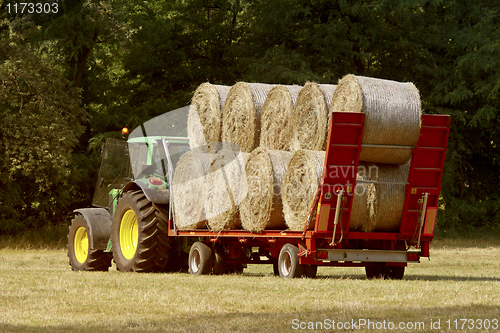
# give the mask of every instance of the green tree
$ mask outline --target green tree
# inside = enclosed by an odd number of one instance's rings
[[[61,221],[65,211],[71,202],[72,186],[71,181],[76,171],[72,165],[72,151],[83,131],[82,122],[88,120],[88,114],[80,105],[80,90],[74,87],[71,82],[63,78],[61,73],[35,53],[15,32],[0,40],[2,52],[0,62],[0,117],[4,120],[0,125],[0,183],[3,190],[0,194],[0,231],[11,233],[30,227],[36,227]],[[24,33],[24,38],[30,34]]]

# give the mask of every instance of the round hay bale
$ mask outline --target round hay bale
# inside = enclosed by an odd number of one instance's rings
[[[380,184],[375,184],[376,199],[375,202],[375,215],[372,224],[365,227],[362,231],[374,231],[387,232],[399,230],[405,198],[406,188],[406,184],[392,184],[382,183]],[[382,182],[397,182],[402,183],[407,182],[410,168],[410,161],[403,165],[398,165],[378,164],[378,172],[372,174],[372,180],[376,180]]]
[[[248,193],[246,197],[240,204],[240,212],[242,225],[244,229],[252,232],[261,232],[266,229],[284,229],[286,226],[282,211],[282,203],[281,196],[283,179],[289,162],[293,154],[285,151],[269,150],[259,147],[252,152],[245,167],[248,187]]]
[[[199,199],[205,197],[204,188],[205,190],[205,179],[210,170],[210,155],[207,153],[202,153],[192,150],[183,154],[177,164],[174,174],[172,185],[175,220],[177,228],[184,230],[203,228],[205,227],[204,200]]]
[[[419,136],[421,123],[421,106],[419,93],[416,87],[411,83],[403,83],[380,79],[350,75],[346,75],[340,81],[333,95],[330,112],[365,112],[365,124],[362,143],[367,144],[380,145],[415,146]],[[360,160],[370,162],[393,164],[404,164],[411,158],[412,148],[364,147],[361,152]]]
[[[232,86],[228,94],[224,107],[222,126],[222,141],[237,144],[243,152],[250,152],[259,145],[260,139],[260,121],[261,111],[268,93],[274,86],[268,84],[239,82]]]
[[[195,91],[192,98],[188,116],[187,132],[191,149],[205,146],[211,142],[217,142],[221,141],[222,123],[222,113],[224,104],[228,93],[231,87],[230,86],[214,85],[207,82],[200,85]]]
[[[361,183],[356,183],[351,211],[349,230],[357,231],[355,230],[367,231],[371,229],[375,223],[375,199],[376,201],[375,185],[371,183]],[[370,181],[372,176],[372,170],[378,168],[372,163],[365,163],[359,162],[358,171],[356,177],[357,181]]]
[[[302,88],[301,86],[287,86],[279,85],[271,89],[268,94],[262,109],[261,118],[260,147],[272,150],[284,150],[288,149],[291,136],[292,127],[290,123],[290,119],[299,93]]]
[[[323,150],[326,143],[329,117],[328,108],[336,86],[334,85],[322,85],[312,82],[307,82],[300,91],[291,117],[291,132],[290,149],[295,151],[300,149]]]
[[[326,154],[324,151],[298,150],[293,155],[289,163],[283,182],[282,196],[283,206],[283,211],[286,223],[290,230],[300,231],[304,229],[308,215],[315,198],[322,177]],[[312,228],[314,224],[316,210],[314,209],[314,213],[307,228]]]
[[[227,149],[227,147],[217,151],[212,157],[212,172],[208,174],[205,184],[205,212],[209,228],[214,231],[218,231],[241,228],[241,223],[238,208],[238,206],[248,192],[245,171],[245,164],[251,154],[243,153],[238,150]]]

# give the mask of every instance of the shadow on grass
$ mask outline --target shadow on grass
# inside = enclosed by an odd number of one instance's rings
[[[129,332],[285,332],[302,331],[313,332],[349,331],[369,331],[386,332],[395,331],[401,323],[410,327],[412,332],[441,331],[463,329],[461,320],[456,318],[474,318],[489,319],[489,329],[498,330],[498,321],[494,322],[492,318],[497,318],[498,306],[471,305],[440,307],[417,307],[413,304],[406,307],[390,306],[360,308],[346,300],[344,305],[315,310],[286,312],[265,312],[261,310],[251,313],[239,313],[235,311],[230,313],[174,316],[166,316],[160,320],[156,319],[150,320],[127,318],[111,318],[101,325],[44,325],[39,327],[35,326],[4,324],[0,324],[0,332],[53,332],[57,333],[66,332],[87,332],[91,333],[124,331]],[[484,327],[481,329],[475,326],[475,330],[486,331]],[[387,329],[382,328],[385,321]],[[474,321],[474,325],[478,325],[478,321]],[[343,327],[347,323],[350,328]],[[302,324],[304,329],[298,329]],[[394,327],[390,329],[391,322]]]
[[[453,281],[457,282],[460,281],[464,282],[468,281],[475,282],[500,282],[500,278],[492,277],[485,277],[463,276],[449,276],[427,275],[406,275],[402,280],[413,281]],[[327,280],[325,279],[338,280],[367,280],[366,275],[362,274],[358,274],[354,275],[351,274],[347,275],[319,275],[314,279],[320,279]],[[254,273],[246,273],[242,276],[247,277],[268,277],[273,276],[272,274]]]

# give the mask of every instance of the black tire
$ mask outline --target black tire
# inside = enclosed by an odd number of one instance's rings
[[[403,279],[405,271],[405,267],[403,266],[385,266],[384,273],[384,278],[394,279],[395,280],[399,280]]]
[[[137,191],[123,193],[117,203],[113,219],[112,234],[112,246],[113,258],[119,271],[126,272],[134,271],[137,272],[156,272],[165,271],[168,263],[171,246],[168,234],[167,220],[161,218],[158,209],[149,201],[141,190]],[[122,242],[120,232],[123,224],[124,231],[126,228],[124,216],[129,216],[134,213],[137,225],[137,243],[134,250],[133,246],[125,247],[129,242],[124,237],[123,241],[124,247],[122,247]],[[126,235],[125,231],[122,235]]]
[[[274,276],[278,276],[280,275],[279,273],[279,269],[277,261],[276,263],[273,263],[273,272]]]
[[[316,265],[306,265],[305,264],[304,271],[303,275],[308,278],[316,278],[318,266]]]
[[[88,238],[89,232],[86,221],[82,215],[77,214],[73,220],[71,226],[69,227],[68,242],[68,252],[69,264],[73,271],[107,271],[111,265],[112,254],[109,252],[105,252],[102,250],[95,250],[90,247],[90,239]]]
[[[376,263],[373,265],[365,267],[366,275],[368,279],[392,279],[399,280],[403,279],[405,268],[404,266],[388,266],[384,263]]]
[[[213,274],[218,275],[226,273],[226,269],[225,254],[224,248],[221,246],[217,245],[213,247]]]
[[[226,263],[225,270],[225,274],[235,274],[239,275],[243,274],[245,267],[246,269],[246,264],[231,264],[227,265]]]
[[[188,260],[189,268],[189,272],[194,275],[206,275],[212,273],[213,267],[213,253],[211,248],[205,244],[201,242],[195,242],[191,247]]]
[[[367,279],[380,279],[384,277],[383,270],[383,269],[385,265],[384,263],[375,263],[373,264],[365,267],[365,271],[366,273]]]
[[[298,247],[287,242],[282,248],[279,255],[278,262],[278,268],[280,277],[285,278],[294,278],[301,277],[304,272],[304,266],[299,264],[298,252]]]

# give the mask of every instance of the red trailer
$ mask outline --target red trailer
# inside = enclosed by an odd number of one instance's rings
[[[93,203],[97,208],[76,209],[68,237],[68,250],[69,262],[73,270],[108,270],[113,258],[119,271],[173,271],[189,269],[192,274],[204,274],[242,271],[245,264],[273,264],[275,274],[285,278],[305,276],[314,278],[318,266],[343,266],[366,267],[367,278],[382,277],[401,279],[407,264],[429,256],[429,246],[433,236],[451,117],[440,115],[423,115],[419,139],[413,150],[409,175],[405,183],[406,191],[399,230],[391,232],[363,232],[350,230],[350,220],[357,181],[356,177],[361,149],[367,146],[362,144],[365,116],[361,113],[332,113],[322,180],[308,218],[315,218],[313,229],[300,231],[278,230],[266,230],[261,233],[238,230],[216,232],[206,229],[178,230],[173,219],[172,198],[176,194],[170,192],[174,167],[182,154],[189,149],[187,137],[163,137],[163,131],[176,123],[185,124],[189,107],[185,107],[149,121],[132,132],[128,142],[109,139],[102,153],[103,159]]]
[[[275,274],[285,278],[305,276],[314,278],[318,266],[340,266],[365,267],[368,278],[384,277],[396,279],[402,279],[407,264],[419,262],[421,257],[429,257],[429,246],[433,236],[451,117],[443,115],[423,115],[419,140],[413,152],[399,232],[369,232],[351,231],[349,227],[359,158],[362,147],[375,145],[363,145],[364,113],[332,113],[323,176],[310,216],[315,215],[314,229],[301,231],[267,230],[261,233],[254,233],[242,230],[215,232],[208,230],[196,230],[184,231],[176,229],[174,221],[170,218],[168,235],[172,237],[192,237],[201,238],[192,244],[188,260],[189,270],[192,274],[203,274],[224,272],[224,266],[241,267],[246,264],[273,264]],[[340,169],[344,172],[329,172]],[[315,209],[318,214],[311,214]]]

